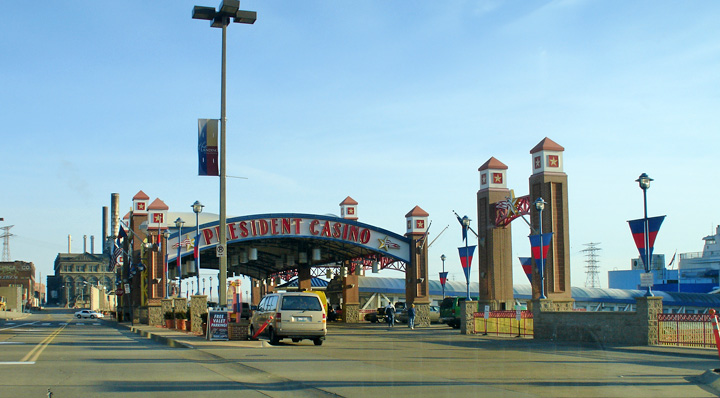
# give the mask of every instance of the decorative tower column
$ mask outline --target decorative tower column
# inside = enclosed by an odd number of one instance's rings
[[[148,218],[148,212],[149,198],[141,189],[132,199],[133,205],[133,209],[130,215],[129,224],[130,232],[127,233],[131,240],[132,244],[129,250],[130,257],[128,263],[124,266],[129,270],[137,264],[141,263],[142,244],[146,237],[146,233],[139,228]],[[143,287],[141,283],[142,278],[142,274],[137,271],[133,277],[126,273],[130,279],[129,283],[131,288],[130,296],[131,304],[133,308],[133,318],[138,321],[140,320],[139,306],[143,305],[142,298],[144,296]]]
[[[355,221],[358,220],[357,209],[358,202],[357,202],[349,196],[340,203],[341,213],[342,218]]]
[[[548,298],[556,302],[568,301],[571,297],[570,258],[567,175],[563,171],[563,156],[564,148],[546,137],[530,151],[532,158],[532,168],[533,172],[529,179],[530,203],[541,197],[546,203],[545,208],[542,212],[542,223],[543,233],[553,232],[546,260],[544,282],[544,289]],[[538,299],[540,296],[539,285],[540,278],[533,260],[533,299]],[[538,211],[531,206],[531,222],[533,229],[537,230],[539,224]]]
[[[153,249],[149,254],[149,263],[145,264],[147,267],[148,277],[150,282],[148,286],[148,297],[152,299],[165,297],[165,289],[166,283],[164,269],[164,258],[163,251],[158,249],[164,244],[162,234],[167,228],[167,213],[169,208],[163,201],[158,198],[153,201],[147,208],[149,214],[147,222],[148,238],[148,243],[153,244]]]
[[[512,261],[512,237],[510,224],[500,227],[496,227],[496,207],[499,202],[506,202],[511,197],[511,193],[507,186],[507,166],[492,156],[478,170],[480,174],[480,188],[477,194],[477,216],[479,291],[479,300],[481,305],[486,304],[490,305],[492,310],[505,310],[512,309],[514,299]]]
[[[414,304],[416,312],[416,326],[430,326],[430,297],[428,275],[428,251],[427,232],[429,214],[416,205],[410,212],[405,215],[407,224],[407,230],[405,236],[411,239],[410,246],[410,254],[411,262],[406,265],[406,301],[407,305]]]

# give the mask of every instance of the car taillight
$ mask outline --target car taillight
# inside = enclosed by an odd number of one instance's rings
[[[281,313],[276,313],[275,318],[276,322],[281,322]]]
[[[322,315],[322,322],[325,323],[326,321],[326,315],[324,312]]]
[[[452,309],[452,313],[454,316],[455,312],[455,309]]]

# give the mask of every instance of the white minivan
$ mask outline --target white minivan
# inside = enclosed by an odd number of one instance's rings
[[[311,339],[315,345],[321,345],[327,333],[326,324],[326,314],[319,296],[313,293],[297,292],[267,294],[259,304],[257,309],[253,314],[250,321],[250,336],[255,335],[255,331],[261,330],[266,323],[263,333],[268,336],[271,344],[277,344],[282,338],[291,338],[293,342],[298,342],[304,339]]]

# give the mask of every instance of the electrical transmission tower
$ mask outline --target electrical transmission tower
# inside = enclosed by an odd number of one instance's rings
[[[2,235],[0,235],[0,238],[3,238],[3,246],[2,261],[8,262],[11,261],[10,251],[9,244],[9,238],[14,235],[8,231],[15,225],[9,225],[11,226],[0,227],[0,230],[2,230]]]
[[[589,243],[587,244],[583,244],[589,248],[582,250],[586,257],[586,278],[585,287],[597,288],[601,287],[600,285],[599,276],[598,257],[597,252],[601,250],[598,246],[601,243]]]

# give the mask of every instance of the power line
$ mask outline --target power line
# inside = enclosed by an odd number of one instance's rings
[[[3,238],[3,246],[2,261],[8,262],[11,261],[10,251],[9,244],[9,238],[15,235],[8,231],[15,225],[9,225],[11,226],[0,227],[3,232],[0,238]]]

